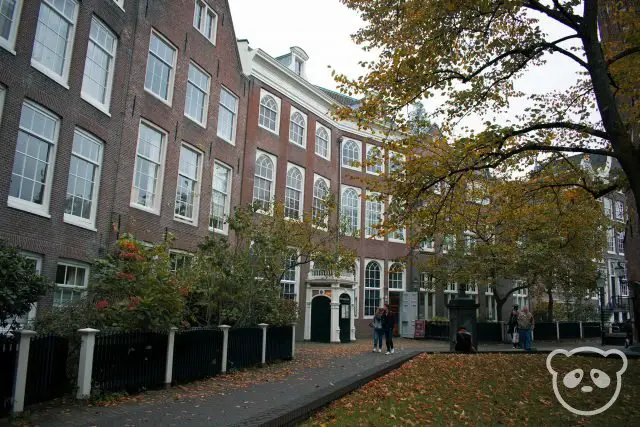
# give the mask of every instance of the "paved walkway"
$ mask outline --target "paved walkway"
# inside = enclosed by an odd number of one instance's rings
[[[449,350],[448,343],[435,341],[420,341],[397,339],[395,354],[373,353],[368,340],[346,345],[311,344],[307,343],[298,345],[295,360],[262,368],[239,372],[166,390],[152,391],[137,396],[99,405],[86,405],[60,401],[32,409],[22,420],[0,421],[0,425],[60,426],[217,426],[266,425],[282,416],[293,408],[303,408],[319,398],[329,399],[354,388],[383,371],[388,371],[421,351],[436,352],[445,352]],[[596,345],[596,342],[562,342],[564,343],[540,342],[535,345],[539,351],[550,351],[557,348],[570,349],[585,345]],[[480,344],[480,352],[510,351],[519,352],[507,344]]]

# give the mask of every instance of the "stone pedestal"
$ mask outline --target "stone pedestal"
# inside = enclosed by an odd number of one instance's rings
[[[461,326],[465,327],[472,337],[473,346],[478,350],[477,329],[477,310],[479,306],[472,295],[466,296],[466,289],[465,285],[459,285],[459,294],[447,304],[449,310],[450,332],[450,351],[454,351],[455,347],[457,330]]]

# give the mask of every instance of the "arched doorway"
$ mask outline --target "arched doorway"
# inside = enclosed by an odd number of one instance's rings
[[[330,306],[331,302],[330,298],[320,295],[313,298],[311,306],[311,341],[320,342],[330,342],[331,315],[330,310],[331,310]]]
[[[340,316],[339,320],[340,336],[340,343],[347,343],[351,342],[350,338],[351,320],[352,313],[351,306],[351,297],[345,293],[340,295],[339,299],[340,305]]]

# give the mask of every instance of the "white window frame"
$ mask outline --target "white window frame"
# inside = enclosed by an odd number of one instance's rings
[[[349,138],[344,140],[341,145],[340,149],[341,149],[340,157],[341,167],[357,171],[362,171],[362,142],[354,139]],[[359,166],[354,166],[350,164],[350,161],[345,162],[344,151],[347,142],[353,142],[357,145],[359,153],[359,158],[357,161],[359,164]]]
[[[366,167],[366,173],[372,175],[379,176],[385,174],[385,151],[380,147],[376,145],[370,144],[366,144],[366,156],[365,156],[367,164]],[[380,172],[375,171],[372,166],[368,164],[369,160],[369,153],[374,150],[379,150],[381,157],[379,165],[381,169]]]
[[[364,262],[363,288],[364,290],[362,307],[363,313],[363,319],[372,319],[375,315],[367,315],[366,312],[367,301],[366,298],[366,290],[377,290],[380,292],[379,303],[378,307],[382,307],[385,300],[384,296],[385,282],[386,277],[385,270],[385,263],[383,260],[375,259],[365,259]],[[380,270],[380,288],[370,287],[367,286],[367,267],[370,262],[377,262],[379,266]]]
[[[62,75],[59,75],[54,71],[50,69],[45,65],[33,58],[33,51],[31,58],[31,66],[44,74],[65,88],[69,89],[68,81],[71,61],[74,45],[74,41],[79,11],[81,4],[76,0],[70,0],[76,4],[74,12],[74,16],[72,22],[68,21],[66,17],[63,17],[64,20],[70,23],[70,30],[67,36],[67,47],[63,64]],[[38,16],[36,19],[36,33],[39,20],[39,16],[45,4],[59,13],[57,9],[53,5],[50,0],[42,0],[38,12]],[[34,46],[37,40],[34,37]]]
[[[98,156],[98,160],[95,161],[74,153],[72,148],[71,157],[75,156],[96,166],[91,209],[89,219],[82,218],[65,212],[63,218],[64,222],[81,227],[86,228],[92,231],[97,231],[96,224],[97,209],[99,201],[99,194],[101,177],[104,146],[104,142],[92,134],[80,128],[76,128],[74,131],[74,140],[77,133],[90,140],[99,146]]]
[[[39,139],[51,144],[50,158],[48,159],[47,174],[45,181],[45,192],[43,198],[43,204],[39,204],[14,197],[9,194],[7,204],[10,207],[25,211],[48,218],[51,218],[49,211],[51,194],[51,190],[55,168],[56,157],[59,138],[59,134],[61,122],[60,118],[52,112],[41,106],[31,101],[25,100],[21,106],[27,105],[55,121],[54,139],[50,140],[46,139],[41,136],[37,136],[29,130],[24,130],[24,132],[34,136]],[[15,147],[14,149],[14,163],[15,161]]]
[[[444,305],[447,310],[446,309],[447,318],[450,318],[449,313],[449,309],[448,311],[447,305],[450,304],[451,300],[454,299],[458,291],[458,288],[457,283],[446,283],[443,288],[444,300]]]
[[[174,203],[173,210],[174,214],[173,218],[176,221],[197,227],[199,218],[199,207],[203,173],[203,161],[204,153],[196,147],[183,141],[182,141],[179,152],[177,176],[176,181],[176,194],[174,197]],[[181,177],[179,166],[180,159],[183,147],[188,150],[194,152],[198,155],[197,175],[195,179],[196,183],[195,184],[193,199],[193,217],[191,218],[177,214],[175,211],[176,207],[177,187]]]
[[[158,31],[152,28],[149,37],[149,42],[147,50],[147,60],[145,64],[145,69],[144,90],[149,94],[160,101],[169,106],[172,106],[172,102],[174,91],[174,87],[176,71],[177,60],[179,49]],[[154,35],[174,50],[173,63],[170,70],[167,94],[167,100],[163,99],[160,95],[155,94],[151,89],[147,87],[146,77],[148,65],[148,58],[151,53],[151,37]]]
[[[217,36],[218,14],[203,0],[195,0],[194,2],[193,25],[198,31],[201,34],[210,42],[215,46],[216,44]],[[200,27],[196,26],[196,13],[197,9],[196,4],[200,3],[203,9],[203,18],[207,16],[210,12],[213,16],[212,33],[210,37],[206,35],[206,21],[204,18],[200,23]]]
[[[225,216],[229,216],[230,212],[231,197],[233,174],[233,168],[230,166],[220,161],[216,160],[214,162],[213,174],[212,185],[212,191],[211,208],[213,208],[213,192],[215,191],[213,187],[215,184],[215,167],[217,166],[226,169],[228,173],[227,187],[225,200],[224,213]],[[226,222],[223,223],[223,227],[222,229],[211,227],[211,220],[209,223],[209,230],[221,234],[228,235],[228,228],[229,224]],[[211,216],[212,210],[210,214]]]
[[[399,158],[401,163],[400,168],[406,161],[406,157],[402,154],[398,153],[394,151],[388,151],[388,163],[389,163],[388,167],[388,171],[390,174],[393,170],[393,159],[395,158]]]
[[[615,203],[615,209],[614,211],[615,219],[619,221],[624,221],[624,202],[621,200],[616,200]]]
[[[332,136],[331,130],[327,127],[323,125],[316,121],[316,129],[314,141],[315,146],[314,147],[314,151],[317,156],[326,160],[331,160]],[[317,133],[322,129],[327,132],[328,139],[327,142],[327,155],[325,156],[319,153],[317,149],[318,145],[317,142],[318,138]]]
[[[381,195],[379,193],[367,191],[366,193],[367,199],[365,202],[365,224],[364,228],[365,232],[365,238],[370,239],[380,240],[384,240],[384,236],[380,236],[376,235],[378,233],[369,233],[369,228],[374,228],[374,225],[382,225],[384,221],[385,210],[385,206],[384,201],[374,200],[373,201],[372,197],[377,197]],[[369,213],[374,203],[376,204],[380,204],[380,220],[377,224],[373,224],[369,225]]]
[[[306,114],[292,106],[291,106],[290,110],[289,131],[289,142],[296,146],[301,148],[306,149],[307,142],[308,124],[308,118]],[[302,132],[302,144],[300,144],[296,141],[291,138],[291,128],[293,125],[293,117],[296,113],[300,115],[303,119]]]
[[[603,197],[603,203],[604,215],[609,218],[613,218],[613,200],[607,197]]]
[[[233,92],[226,88],[227,87],[222,86],[221,89],[219,101],[219,110],[217,128],[217,136],[232,145],[235,145],[236,134],[237,130],[237,124],[239,108],[239,99]],[[232,133],[231,139],[228,139],[224,136],[220,134],[220,112],[222,108],[229,109],[222,104],[222,92],[227,92],[230,96],[234,98],[235,102],[235,112],[233,112]]]
[[[281,110],[281,99],[269,92],[261,88],[260,95],[260,99],[258,111],[258,123],[259,127],[268,131],[276,135],[279,135],[280,126]],[[272,97],[276,104],[277,109],[276,113],[275,122],[275,129],[271,129],[263,125],[260,121],[260,110],[262,107],[262,100],[267,96]]]
[[[104,102],[100,101],[87,92],[84,91],[85,76],[88,58],[89,57],[85,56],[85,67],[83,71],[83,77],[81,89],[81,98],[101,111],[110,117],[110,104],[113,86],[113,80],[115,72],[115,64],[117,51],[118,39],[117,35],[101,20],[97,16],[92,15],[91,25],[95,24],[102,27],[108,33],[112,36],[114,40],[113,47],[111,52],[107,52],[97,43],[92,41],[90,34],[89,37],[88,43],[94,43],[97,47],[108,54],[111,59],[107,77]]]
[[[297,218],[293,218],[285,216],[286,219],[302,220],[304,213],[304,192],[305,186],[306,172],[305,168],[298,165],[291,163],[287,163],[287,175],[285,181],[285,212],[286,210],[286,189],[290,189],[300,192],[299,209],[299,213]],[[295,168],[302,176],[301,188],[298,190],[288,186],[287,180],[289,172]]]
[[[0,37],[0,47],[6,50],[12,54],[16,56],[15,46],[20,20],[23,2],[23,0],[17,0],[15,6],[13,13],[12,21],[12,25],[7,39]]]
[[[191,116],[186,110],[187,102],[187,97],[188,93],[187,89],[189,84],[193,85],[200,90],[204,89],[202,88],[193,83],[189,81],[189,77],[187,72],[187,80],[185,88],[185,101],[184,116],[198,125],[206,129],[208,120],[208,108],[210,99],[210,95],[211,85],[212,76],[201,67],[193,61],[189,61],[189,68],[193,66],[195,69],[206,76],[207,76],[207,87],[204,91],[205,95],[203,101],[203,110],[202,112],[203,116],[203,120],[199,121],[196,117]]]
[[[259,208],[257,212],[265,215],[273,215],[273,205],[275,194],[275,190],[277,179],[277,157],[267,152],[260,150],[256,150],[255,164],[260,157],[260,156],[265,155],[270,159],[273,165],[273,176],[271,181],[270,192],[270,198],[269,203],[271,204],[269,211],[265,211]],[[253,197],[253,193],[255,188],[255,176],[256,172],[254,167],[254,181],[252,189],[252,203],[257,200]]]
[[[144,119],[140,119],[138,131],[132,182],[131,189],[131,195],[130,206],[138,209],[159,215],[160,214],[165,167],[166,156],[168,141],[168,133],[163,129],[149,121]],[[156,196],[154,204],[152,207],[143,206],[136,203],[135,192],[135,178],[137,167],[138,150],[140,142],[140,130],[142,125],[149,127],[162,134],[163,139],[160,154],[158,174],[157,181]]]
[[[58,284],[56,280],[54,291],[53,293],[54,297],[53,303],[53,307],[57,308],[63,306],[63,304],[58,304],[55,300],[55,293],[58,288],[65,289],[70,289],[73,293],[73,291],[77,291],[81,293],[80,299],[85,298],[87,294],[88,289],[88,285],[90,273],[90,267],[85,264],[69,260],[59,260],[56,265],[56,278],[57,280],[57,270],[59,266],[72,267],[77,269],[80,268],[85,269],[84,284],[83,286],[75,285]],[[70,301],[74,301],[73,299]]]
[[[344,205],[343,200],[345,192],[350,189],[355,190],[358,196],[357,224],[358,226],[356,230],[352,230],[350,235],[353,236],[357,233],[362,229],[362,191],[360,188],[344,185],[343,185],[340,192],[340,205],[341,209],[340,216],[340,221],[343,222],[343,207]],[[348,220],[351,220],[350,216]]]
[[[617,250],[619,254],[623,255],[624,253],[624,243],[625,233],[623,230],[622,232],[618,232],[616,238],[617,236]]]
[[[484,293],[485,298],[485,302],[486,312],[487,321],[492,322],[497,322],[497,302],[493,293],[491,286],[487,286]]]
[[[281,288],[280,291],[281,297],[284,297],[284,286],[282,285],[289,284],[293,284],[294,298],[290,299],[298,303],[299,297],[300,265],[296,265],[293,269],[294,269],[294,279],[293,281],[286,279],[280,280],[280,284]],[[296,263],[298,263],[300,255],[298,250],[294,248],[290,248],[292,256],[294,251],[296,258]],[[285,260],[286,263],[285,266],[288,264],[290,257]]]
[[[441,241],[441,252],[444,254],[448,254],[450,250],[451,250],[455,249],[456,239],[454,235],[444,235]]]
[[[399,243],[406,243],[406,228],[403,227],[395,231],[389,233],[388,235],[388,239],[390,242]],[[393,199],[394,198],[390,197],[388,202],[390,206]],[[399,234],[401,234],[401,239],[395,237]]]
[[[419,251],[421,252],[425,252],[434,253],[435,251],[435,239],[433,238],[426,238],[420,243],[419,247]]]
[[[326,185],[329,194],[331,194],[331,185],[330,180],[318,174],[314,174],[314,180],[312,190],[312,220],[313,218],[313,213],[315,209],[316,197],[315,189],[318,182],[321,181]],[[328,224],[328,214],[324,222],[325,226],[321,228],[327,230]],[[328,210],[328,206],[326,205],[326,201],[322,201],[322,203],[325,203],[324,209]]]
[[[612,227],[607,230],[607,249],[608,253],[612,254],[616,254],[616,249],[617,249],[615,232]]]
[[[406,266],[399,262],[391,262],[389,266],[388,277],[388,288],[389,292],[403,292],[406,288]],[[396,274],[401,273],[401,288],[391,288],[391,274]],[[402,266],[402,271],[392,271],[393,265],[398,265]]]
[[[124,0],[113,0],[119,8],[120,7],[123,11],[125,10],[124,7]]]

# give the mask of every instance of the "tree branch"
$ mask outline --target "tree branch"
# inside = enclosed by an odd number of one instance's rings
[[[596,129],[586,125],[567,122],[558,121],[556,122],[540,123],[529,126],[512,132],[511,135],[507,135],[505,139],[514,136],[519,136],[533,131],[547,129],[556,129],[556,128],[572,130],[579,132],[586,133],[599,138],[607,140],[610,140],[610,136],[607,132]],[[598,150],[598,152],[591,152],[592,154],[596,154],[613,155],[605,150]],[[573,150],[564,150],[568,152]]]
[[[606,61],[608,66],[619,60],[624,58],[625,57],[635,53],[640,53],[640,44],[639,46],[635,46],[624,50]]]
[[[582,17],[570,13],[565,10],[559,11],[561,10],[552,9],[542,4],[536,0],[528,0],[524,2],[524,6],[530,9],[544,14],[554,20],[579,32],[580,30],[580,22],[582,21]]]

